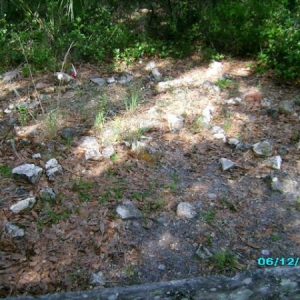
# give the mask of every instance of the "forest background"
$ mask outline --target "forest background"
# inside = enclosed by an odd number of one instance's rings
[[[0,4],[0,54],[2,58],[0,65],[0,71],[6,71],[13,66],[22,65],[23,76],[29,75],[29,71],[55,71],[60,68],[64,56],[72,44],[70,55],[72,62],[77,64],[88,61],[98,63],[124,61],[129,64],[145,56],[170,57],[182,58],[196,52],[205,59],[219,60],[226,55],[242,57],[250,56],[257,59],[256,71],[261,73],[271,69],[278,78],[289,80],[298,80],[300,72],[300,32],[299,28],[300,12],[300,0],[243,0],[235,1],[225,0],[221,1],[215,0],[153,0],[149,1],[95,0],[49,0],[45,1],[35,0],[2,0]]]

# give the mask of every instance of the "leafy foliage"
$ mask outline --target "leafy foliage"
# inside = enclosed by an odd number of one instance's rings
[[[113,58],[115,62],[124,61],[127,65],[144,56],[183,57],[191,53],[197,47],[203,58],[207,58],[207,53],[212,52],[209,58],[224,57],[224,53],[234,55],[251,55],[258,56],[259,63],[258,70],[263,71],[271,67],[280,78],[297,79],[299,72],[300,49],[299,44],[299,26],[300,6],[299,0],[290,1],[286,0],[256,1],[252,0],[236,1],[227,0],[221,1],[170,0],[157,1],[136,1],[130,5],[125,1],[82,1],[77,0],[27,1],[18,0],[16,1],[5,1],[1,7],[0,28],[0,54],[4,58],[1,63],[2,69],[25,62],[31,65],[33,70],[52,70],[60,64],[69,46],[74,43],[70,56],[73,61],[77,60],[100,61]]]

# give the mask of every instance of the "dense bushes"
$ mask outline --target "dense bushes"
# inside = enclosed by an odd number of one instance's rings
[[[219,1],[215,0],[198,1],[194,0],[168,0],[136,1],[129,7],[125,1],[87,1],[81,0],[37,1],[5,0],[1,8],[0,31],[0,54],[3,58],[0,67],[4,69],[25,62],[37,70],[51,70],[58,67],[71,43],[74,43],[70,54],[73,61],[86,60],[101,61],[105,59],[124,60],[129,63],[145,55],[173,56],[181,57],[192,52],[196,45],[202,50],[208,47],[220,53],[243,56],[250,55],[258,57],[260,69],[273,68],[278,76],[289,79],[299,78],[300,60],[300,33],[299,28],[300,0],[263,0],[259,1],[251,0],[236,1],[228,0]],[[148,9],[141,12],[141,8]]]
[[[277,76],[286,79],[295,79],[299,78],[300,70],[300,7],[298,6],[292,11],[286,8],[276,12],[265,22],[262,33],[262,40],[266,40],[266,44],[263,48],[259,56],[260,63],[274,69]]]

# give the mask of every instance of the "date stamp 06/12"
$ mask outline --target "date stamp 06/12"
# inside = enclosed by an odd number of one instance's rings
[[[257,260],[258,267],[259,266],[267,266],[271,267],[282,266],[288,266],[293,267],[300,266],[300,258],[298,257],[292,258],[294,257],[286,257],[288,258],[282,257],[277,257],[273,258],[269,257],[263,258],[265,257],[259,257]]]

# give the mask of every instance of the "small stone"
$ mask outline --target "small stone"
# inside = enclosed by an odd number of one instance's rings
[[[10,206],[10,210],[15,213],[18,213],[28,209],[30,209],[35,205],[36,201],[37,200],[33,197],[32,197],[20,201],[15,204],[14,204]]]
[[[230,160],[225,158],[221,158],[220,161],[222,168],[223,171],[229,170],[231,168],[235,166],[235,163]]]
[[[182,217],[190,219],[194,218],[196,216],[196,212],[194,207],[191,203],[187,202],[182,202],[178,204],[177,209],[177,215],[178,217]]]
[[[216,93],[220,93],[220,91],[221,91],[219,87],[215,85],[211,82],[209,81],[205,81],[202,85],[203,88],[209,91],[215,92]]]
[[[221,140],[225,143],[226,141],[226,136],[222,133],[215,133],[217,134],[213,134],[214,139]]]
[[[22,237],[26,234],[25,233],[24,229],[20,228],[17,226],[11,223],[6,223],[5,227],[8,234],[12,236],[13,238],[18,237]]]
[[[207,196],[208,199],[211,200],[216,200],[217,199],[217,195],[213,193],[208,193]]]
[[[30,191],[26,189],[21,187],[18,187],[15,192],[17,193],[15,194],[21,197],[28,196],[30,192],[28,192]]]
[[[268,164],[271,168],[276,170],[280,170],[282,161],[282,158],[280,156],[277,156],[269,158],[268,163]]]
[[[272,149],[273,151],[271,144],[267,141],[262,141],[264,142],[259,142],[253,145],[253,151],[259,156],[271,156],[272,154]]]
[[[91,81],[92,82],[96,84],[101,87],[107,82],[102,78],[92,78],[90,79]]]
[[[37,90],[41,90],[47,88],[49,85],[45,83],[41,82],[37,82],[39,83],[36,83],[35,87]]]
[[[109,146],[103,149],[102,154],[101,152],[102,156],[103,156],[107,158],[110,158],[115,152],[114,148],[111,144],[111,146]]]
[[[100,271],[97,273],[92,274],[92,279],[91,284],[98,285],[105,285],[106,281],[104,275],[102,274],[104,273]]]
[[[223,134],[224,132],[224,130],[219,126],[213,126],[212,130],[213,134]]]
[[[284,192],[284,188],[282,184],[277,177],[273,177],[271,181],[271,187],[273,191],[277,191],[282,193]]]
[[[10,114],[12,111],[10,109],[6,108],[4,111],[5,114]]]
[[[203,260],[211,258],[213,255],[209,249],[205,247],[201,244],[198,249],[197,248],[196,254],[199,258],[203,259]]]
[[[108,84],[111,84],[116,82],[116,79],[113,77],[108,77],[110,78],[106,78],[108,79],[106,80]]]
[[[99,150],[93,149],[87,149],[85,152],[85,159],[87,160],[91,160],[98,161],[103,159],[103,155],[101,154]]]
[[[98,141],[96,137],[86,136],[84,138],[83,136],[79,142],[79,147],[85,149],[83,150],[92,149],[99,149],[99,145]]]
[[[210,125],[212,118],[212,113],[213,113],[215,109],[210,105],[209,105],[205,107],[202,112],[202,123],[205,128],[209,128],[210,126]]]
[[[262,255],[266,256],[270,256],[270,251],[265,249],[261,251]]]
[[[54,204],[55,204],[56,197],[56,193],[52,190],[54,189],[49,188],[45,188],[41,190],[40,191],[39,195],[40,193],[41,200]]]
[[[156,67],[156,63],[154,61],[150,61],[145,67],[146,72],[147,71],[150,71],[154,69]]]
[[[251,145],[247,143],[238,143],[236,146],[236,148],[237,150],[246,151],[252,148],[252,145]]]
[[[32,157],[32,158],[36,159],[41,158],[41,154],[39,153],[35,153],[37,154],[33,154]]]
[[[169,126],[170,129],[173,130],[179,130],[183,128],[184,124],[184,118],[182,116],[176,115],[169,113],[167,113],[167,119]]]
[[[64,139],[68,141],[68,140],[72,140],[75,136],[79,135],[79,131],[77,129],[69,127],[65,128],[64,128],[60,134],[60,136]]]
[[[65,73],[61,72],[56,72],[55,75],[58,80],[59,81],[63,83],[68,83],[74,80],[75,79],[71,76]]]
[[[282,145],[280,147],[279,145],[278,151],[277,149],[279,155],[283,156],[287,155],[289,152],[287,147]]]
[[[124,74],[126,75],[122,75],[119,79],[118,82],[121,84],[125,84],[129,83],[133,80],[133,76],[129,74]]]
[[[224,101],[226,104],[231,105],[240,105],[242,101],[243,100],[239,97],[233,97],[235,98],[231,98],[229,99]]]
[[[232,146],[237,146],[239,144],[239,140],[235,138],[228,138],[227,141],[228,144]]]
[[[263,98],[261,102],[261,107],[267,109],[271,108],[272,104],[271,100],[267,98]]]
[[[283,101],[281,101],[278,106],[278,110],[281,114],[292,115],[294,112],[294,103],[287,100]]]
[[[160,81],[162,79],[162,75],[156,68],[152,70],[150,74],[150,78],[152,78],[156,81]]]
[[[40,100],[43,101],[47,101],[51,100],[52,96],[51,98],[51,95],[45,94],[40,94],[39,97]]]
[[[116,211],[123,220],[139,218],[142,218],[143,216],[139,209],[136,207],[134,203],[129,200],[124,200],[121,204],[117,206]]]
[[[48,178],[50,181],[54,181],[57,175],[62,173],[62,168],[59,164],[57,160],[53,158],[46,162],[45,169],[46,167],[46,174]]]
[[[165,270],[166,268],[166,266],[162,264],[159,264],[158,267],[159,270]]]

